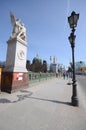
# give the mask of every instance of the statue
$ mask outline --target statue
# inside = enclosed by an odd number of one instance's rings
[[[13,29],[12,33],[10,37],[10,39],[16,38],[17,37],[25,41],[26,41],[26,29],[24,25],[24,24],[21,23],[20,19],[15,19],[14,14],[13,16],[12,12],[10,12],[11,24],[12,22]]]

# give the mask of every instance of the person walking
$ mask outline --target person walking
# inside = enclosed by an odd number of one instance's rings
[[[65,71],[63,74],[63,78],[65,79]]]

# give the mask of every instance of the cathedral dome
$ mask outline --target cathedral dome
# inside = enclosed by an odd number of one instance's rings
[[[34,56],[33,63],[35,63],[41,62],[41,60],[38,54],[37,54],[35,58]]]

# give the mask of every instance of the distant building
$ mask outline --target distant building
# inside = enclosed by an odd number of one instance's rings
[[[29,69],[30,71],[37,72],[42,72],[46,73],[47,71],[47,61],[45,60],[42,61],[42,58],[41,60],[38,54],[37,53],[36,57],[33,58],[32,63],[31,65],[30,63]]]
[[[86,62],[83,61],[79,61],[75,63],[75,70],[76,74],[82,74],[86,73]]]
[[[58,67],[57,60],[56,56],[54,56],[53,61],[53,63],[51,63],[51,69],[53,73],[58,73]]]
[[[35,58],[34,56],[33,63],[41,63],[42,61],[39,56],[38,53]]]

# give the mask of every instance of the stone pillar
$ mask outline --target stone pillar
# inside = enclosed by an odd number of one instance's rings
[[[8,43],[7,54],[5,67],[2,73],[2,80],[1,87],[1,91],[5,91],[11,93],[12,91],[16,91],[17,90],[28,86],[28,82],[29,78],[28,77],[28,73],[26,69],[26,58],[27,46],[27,42],[19,38],[12,38],[14,39],[10,39],[6,42]]]

